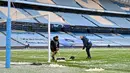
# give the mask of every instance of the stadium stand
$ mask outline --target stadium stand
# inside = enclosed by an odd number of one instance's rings
[[[93,34],[85,33],[87,34],[81,33],[74,33],[74,37],[75,35],[77,39],[78,38],[82,35],[88,37],[86,38],[90,38],[89,39],[93,44],[93,46],[106,46],[110,45],[115,46],[120,46],[117,44],[112,42],[102,38],[103,37],[96,36],[98,35]]]
[[[112,27],[119,28],[119,26],[110,21],[102,16],[92,15],[83,15],[83,16],[93,22],[97,25],[101,27]]]
[[[127,19],[126,21],[126,18],[116,17],[110,17],[106,16],[106,18],[113,22],[122,28],[130,28],[130,23]]]
[[[125,39],[123,41],[126,43],[123,43],[127,46],[129,46],[130,41],[129,43],[130,37],[130,35],[128,34],[123,34],[119,35],[121,36]]]
[[[36,2],[36,0],[13,0],[16,1],[25,1]]]
[[[39,9],[39,11],[28,9],[22,9],[26,11],[24,12],[26,12],[32,16],[41,15],[41,16],[33,18],[34,19],[39,23],[48,23],[48,14],[47,16],[48,12],[51,16],[50,21],[51,19],[51,23],[56,24],[69,24],[65,22],[64,19],[59,16],[53,12],[45,11],[40,11]]]
[[[114,0],[112,1],[117,2],[121,4],[128,5],[130,4],[130,1],[128,0]]]
[[[38,11],[30,9],[23,9],[30,14],[32,16],[40,15],[40,13]],[[36,18],[35,19],[40,23],[48,23],[48,20],[43,17],[45,16],[41,16]]]
[[[6,41],[6,34],[5,36],[4,32],[0,32],[0,41],[1,39],[0,43],[0,47],[5,47],[6,43],[5,39]],[[12,43],[11,46],[13,47],[20,46],[24,46],[24,45],[18,42],[17,41],[12,39],[11,42]]]
[[[86,8],[95,9],[100,10],[104,10],[104,8],[103,8],[98,4],[92,0],[74,0],[83,7]]]
[[[123,38],[119,35],[113,34],[97,34],[100,36],[105,39],[113,42],[119,44],[123,46],[128,46],[128,41],[125,41],[127,40]]]
[[[19,11],[27,17],[31,17],[33,15],[31,15],[25,11],[26,10],[20,9],[18,8]],[[34,23],[39,23],[33,18],[29,18],[28,21]]]
[[[26,29],[30,29],[32,30],[27,30],[25,31],[20,29],[20,31],[16,30],[12,31],[12,38],[11,42],[13,43],[12,46],[24,46],[29,44],[31,46],[39,46],[41,47],[48,46],[47,39],[48,39],[48,35],[47,31],[41,32],[38,30],[34,30],[34,28],[41,29],[39,30],[46,29],[48,28],[40,25],[47,25],[48,21],[48,17],[43,15],[50,13],[51,15],[51,38],[52,40],[55,35],[59,36],[60,46],[65,47],[71,47],[76,46],[74,47],[82,46],[82,42],[79,37],[82,35],[83,36],[85,36],[91,40],[93,44],[93,46],[103,46],[107,47],[114,46],[114,47],[119,46],[130,46],[130,41],[129,43],[130,37],[130,35],[128,34],[123,34],[119,31],[123,31],[124,33],[128,33],[130,30],[129,31],[130,25],[130,18],[120,17],[109,15],[110,16],[106,15],[99,14],[99,15],[79,14],[71,13],[47,11],[42,10],[38,10],[23,8],[11,8],[11,16],[13,21],[18,22],[22,22],[20,23],[22,26],[22,23]],[[40,3],[47,4],[52,4],[70,7],[83,8],[85,9],[100,10],[104,12],[108,10],[114,12],[118,12],[129,13],[129,7],[117,2],[113,2],[112,0],[13,0],[16,1],[22,1],[26,2],[27,1]],[[6,19],[7,17],[7,7],[0,6],[0,25],[4,24],[5,26],[5,23],[1,22],[1,19]],[[0,31],[1,29],[0,36],[0,40],[2,39],[2,41],[0,41],[0,48],[1,46],[5,46],[5,41],[6,35],[5,31],[1,30],[2,28],[2,26],[0,26]],[[35,16],[37,15],[41,15],[41,16],[33,18],[27,19],[26,18],[31,16]],[[32,25],[27,26],[24,22],[32,23]],[[78,32],[75,30],[80,30],[85,32]],[[62,27],[56,26],[58,24],[62,25]],[[72,32],[65,30],[67,29],[72,31]],[[73,29],[76,27],[78,29]],[[118,29],[118,32],[116,32],[117,30],[115,29]],[[18,23],[14,24],[17,25],[18,25]],[[19,28],[21,27],[22,28],[20,25]],[[125,31],[122,30],[126,29],[125,30]],[[36,23],[38,24],[33,24]],[[70,28],[71,26],[71,30]]]
[[[76,7],[81,8],[75,1],[76,0],[51,0],[53,1],[58,5],[68,6],[72,7]]]
[[[85,26],[97,26],[94,24],[90,21],[86,19],[79,14],[66,13],[62,13],[58,12],[57,14],[61,16],[65,21],[72,25],[76,25]]]
[[[51,0],[36,0],[37,2],[47,4],[56,4]]]
[[[66,1],[58,0],[12,0],[15,1],[25,1],[34,2],[46,4],[54,4],[66,6],[75,7],[81,8],[82,7],[87,8],[100,10],[104,10],[117,11],[123,12],[125,11],[116,4],[112,2],[114,1],[110,0],[64,0]]]
[[[65,46],[70,47],[75,45],[75,43],[76,45],[75,40],[78,40],[72,36],[67,34],[63,32],[52,32],[51,35],[51,39],[53,39],[53,37],[57,35],[58,37],[59,35],[59,39],[61,46]],[[46,37],[48,37],[48,34],[46,33],[40,33]],[[78,45],[77,44],[77,46],[78,46]]]
[[[22,9],[17,10],[19,9],[13,8],[11,8],[11,17],[13,21],[26,22],[28,22],[37,23],[31,19],[25,19],[27,18],[26,15],[25,15],[18,10],[20,10]],[[3,13],[1,15],[3,19],[6,19],[7,15],[7,11],[8,13],[7,9],[8,11],[7,7],[4,7],[0,6],[0,11]]]
[[[64,24],[68,24],[63,20],[64,19],[52,12],[44,11],[37,11],[41,14],[39,15],[44,15],[49,13],[51,16],[50,21],[51,19],[51,23],[55,23]],[[45,17],[48,21],[48,16],[44,16],[44,19]]]
[[[119,6],[115,4],[110,0],[94,0],[94,1],[103,7],[107,10],[114,11],[124,12]]]
[[[0,11],[0,18],[2,19],[6,19],[7,17],[8,16],[4,15],[5,14]]]
[[[26,45],[30,44],[28,45],[32,46],[47,46],[47,39],[44,37],[34,32],[30,32],[20,31],[13,31],[12,34],[12,38]]]
[[[130,13],[130,6],[129,5],[125,5],[115,1],[113,1],[113,3],[118,5],[121,9],[128,13]]]

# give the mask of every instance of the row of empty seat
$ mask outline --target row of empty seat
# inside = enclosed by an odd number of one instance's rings
[[[39,3],[48,4],[53,4],[66,6],[75,7],[82,8],[80,7],[87,8],[100,10],[104,10],[117,11],[123,12],[126,11],[119,6],[120,3],[116,4],[118,3],[115,3],[111,0],[11,0],[14,1],[26,1]],[[6,1],[8,0],[4,0]]]
[[[13,21],[22,22],[38,23],[48,23],[48,14],[52,15],[51,16],[50,21],[51,19],[51,23],[54,23],[67,24],[61,17],[56,14],[52,12],[44,11],[38,11],[29,9],[25,9],[11,8],[11,17]],[[7,19],[7,14],[8,10],[7,12],[7,7],[4,7],[0,6],[0,18],[3,19]]]
[[[5,34],[0,32],[0,47],[5,47],[6,45],[6,35]],[[23,45],[12,39],[11,42],[11,46],[23,46]]]
[[[130,35],[126,34],[128,35],[122,34],[118,34],[106,33],[108,34],[104,33],[99,33],[101,34],[97,33],[92,34],[86,33],[74,33],[68,32],[70,33],[60,32],[51,32],[51,40],[52,40],[54,36],[59,36],[60,47],[61,46],[69,47],[78,46],[83,46],[83,44],[80,38],[80,36],[86,36],[93,44],[93,46],[129,46],[130,44]],[[31,46],[38,46],[36,47],[40,46],[42,47],[44,46],[48,46],[48,33],[46,32],[38,32],[40,33],[33,32],[17,31],[12,31],[12,35],[11,38],[12,36],[11,44],[12,42],[11,46],[24,46],[29,44]],[[0,43],[0,47],[5,46],[6,42],[5,39],[6,41],[6,33],[4,32],[0,32],[0,36],[1,40]]]
[[[81,14],[77,14],[67,13],[62,13],[58,12],[57,14],[61,16],[66,22],[72,25],[76,25],[85,26],[97,26],[91,22],[83,17],[82,16]]]
[[[101,6],[92,0],[74,0],[83,7],[86,8],[95,9],[100,10],[104,10]]]
[[[46,46],[47,42],[47,39],[44,37],[34,32],[27,32],[23,31],[21,32],[17,31],[13,31],[12,34],[12,38],[26,45],[30,44],[28,45],[33,46]]]
[[[85,26],[104,27],[125,28],[130,28],[130,19],[128,18],[114,17],[106,16],[90,15],[73,14],[71,13],[63,13],[59,12],[53,13],[55,12],[42,11],[38,10],[40,11],[29,9],[25,9],[11,8],[11,16],[13,21],[23,22],[38,23],[48,23],[48,15],[45,15],[49,13],[52,16],[50,17],[51,23],[56,24],[67,24],[72,25]],[[6,19],[7,17],[7,7],[4,7],[0,6],[0,18],[2,19]]]
[[[113,42],[117,44],[119,44],[123,46],[129,46],[129,42],[130,43],[128,39],[122,38],[122,36],[118,34],[119,35],[113,34],[97,34],[100,36],[105,39]]]
[[[79,38],[80,36],[85,36],[90,39],[89,40],[93,43],[93,46],[108,46],[108,45],[113,45],[114,47],[115,45],[117,46],[117,44],[114,43],[110,41],[106,40],[94,34],[73,33],[74,36],[76,36],[76,38]],[[79,40],[80,40],[80,39]],[[119,46],[119,45],[118,45]]]
[[[128,5],[122,4],[118,2],[114,1],[112,2],[120,7],[120,8],[128,13],[130,13],[130,6]]]
[[[27,22],[32,22],[32,20],[30,19],[25,19],[28,17],[22,13],[17,9],[15,8],[11,8],[11,17],[13,21]],[[3,20],[4,18],[5,20],[8,14],[7,11],[8,13],[8,8],[6,7],[2,7],[1,5],[0,9],[0,13],[1,12],[3,13],[1,14],[0,15],[2,15]]]
[[[51,34],[51,39],[52,41],[53,37],[57,35],[58,37],[59,35],[59,41],[61,46],[74,46],[75,42],[74,44],[74,40],[75,40],[77,39],[63,32],[54,32],[52,33]],[[46,37],[48,37],[48,33],[40,33]]]
[[[116,24],[122,28],[130,28],[130,23],[126,18],[116,17],[106,17],[106,18]]]
[[[110,0],[94,0],[94,1],[103,7],[107,10],[114,11],[124,12],[124,10],[122,10],[119,6],[115,4]]]
[[[82,16],[88,19],[97,25],[101,27],[113,27],[118,28],[119,26],[109,20],[102,16],[94,15],[84,15]]]

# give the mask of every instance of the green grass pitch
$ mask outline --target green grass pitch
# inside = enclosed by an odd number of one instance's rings
[[[128,48],[123,48],[125,49],[121,48],[92,48],[91,51],[92,59],[86,59],[86,54],[85,50],[79,49],[74,49],[76,50],[70,49],[60,49],[60,55],[59,53],[55,56],[58,57],[64,57],[66,58],[66,62],[51,62],[54,64],[65,65],[63,66],[71,67],[87,69],[96,68],[102,68],[105,70],[99,73],[129,73],[130,71],[130,49]],[[11,61],[14,62],[31,62],[31,63],[35,62],[39,62],[44,64],[48,64],[47,62],[48,56],[48,52],[47,48],[46,50],[37,49],[39,50],[32,49],[34,50],[30,49],[25,49],[27,50],[12,50],[12,54],[11,54],[12,56]],[[0,51],[0,61],[5,61],[5,51],[1,50]],[[69,57],[71,56],[75,56],[75,60],[70,60]],[[96,72],[88,72],[91,73],[98,73]],[[85,72],[80,72],[83,73]]]

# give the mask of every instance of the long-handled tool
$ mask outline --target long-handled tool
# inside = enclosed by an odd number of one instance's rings
[[[73,51],[78,53],[75,54],[77,55],[73,56],[75,55],[71,56],[70,57],[69,59],[73,60],[77,57],[76,56],[80,54],[80,51],[77,52],[77,51]],[[74,47],[71,48],[74,49]]]
[[[70,55],[70,59],[73,60],[77,57],[76,56],[77,56],[81,53],[79,51],[78,54],[77,52],[75,56],[71,56]]]

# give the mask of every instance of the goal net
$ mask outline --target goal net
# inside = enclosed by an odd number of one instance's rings
[[[12,29],[11,39],[11,45],[12,49],[15,48],[16,48],[16,50],[12,50],[12,57],[10,58],[15,59],[11,61],[16,61],[20,62],[20,59],[18,60],[17,58],[21,58],[22,60],[21,62],[27,61],[30,57],[30,62],[41,62],[42,58],[44,62],[45,61],[48,61],[49,63],[51,62],[51,58],[50,43],[50,15],[49,13],[41,15],[29,16],[25,18],[15,19],[11,19],[13,20],[11,21],[15,23],[12,23],[12,27],[13,28],[15,29]],[[40,19],[43,19],[43,17],[46,18],[47,22],[46,23],[42,23],[41,24]],[[47,28],[47,32],[38,32],[38,30],[42,31],[43,28],[43,31],[45,26]],[[5,35],[4,40],[6,37],[6,32],[4,31],[3,30],[2,34]],[[0,22],[6,22],[6,20],[5,19],[1,19]],[[48,48],[48,50],[43,50],[44,48]],[[39,54],[35,54],[35,52],[39,52]],[[45,51],[46,54],[43,54],[45,53],[40,51]],[[26,52],[24,53],[22,55],[22,52]],[[35,21],[34,23],[31,21]],[[5,44],[2,46],[6,46]],[[22,31],[21,29],[22,27]],[[20,52],[19,50],[20,48]],[[47,53],[48,51],[48,55]],[[18,52],[20,53],[17,53]],[[31,55],[28,55],[29,54]]]

